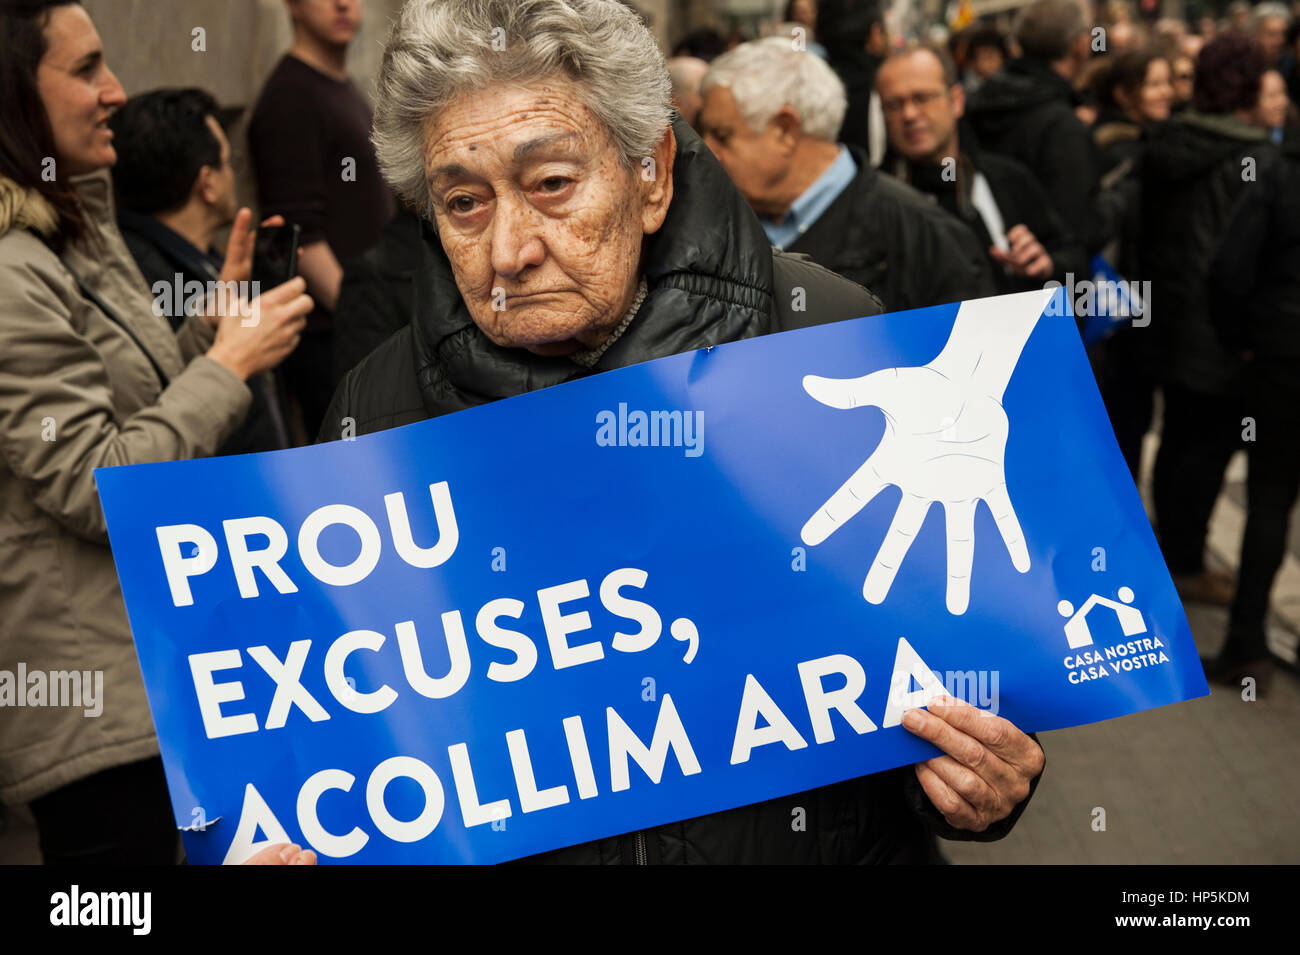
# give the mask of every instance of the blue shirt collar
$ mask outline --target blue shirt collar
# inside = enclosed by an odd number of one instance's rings
[[[760,221],[771,242],[779,248],[784,249],[793,243],[813,225],[857,175],[857,166],[850,152],[844,145],[840,145],[838,155],[832,163],[795,201],[779,224],[760,216]]]

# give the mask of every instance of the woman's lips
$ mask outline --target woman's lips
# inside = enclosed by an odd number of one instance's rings
[[[549,290],[508,296],[506,298],[506,303],[517,303],[526,302],[530,300],[561,294],[561,290]]]

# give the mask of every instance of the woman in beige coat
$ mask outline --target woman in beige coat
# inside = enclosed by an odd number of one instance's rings
[[[311,304],[300,278],[264,293],[250,312],[191,316],[176,334],[152,308],[152,296],[115,227],[109,169],[116,159],[106,121],[126,96],[105,63],[98,35],[83,7],[69,0],[0,0],[0,275],[0,797],[6,804],[31,803],[46,862],[174,863],[179,846],[151,719],[93,477],[94,467],[211,456],[241,422],[251,402],[245,380],[276,365],[293,349]],[[238,217],[221,279],[247,280],[252,246],[249,212]]]

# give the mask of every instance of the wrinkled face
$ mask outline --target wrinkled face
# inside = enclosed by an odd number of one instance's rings
[[[696,127],[702,137],[751,207],[760,215],[779,216],[785,214],[787,203],[779,194],[779,186],[790,171],[791,151],[777,123],[771,121],[760,131],[752,131],[741,113],[730,89],[722,86],[712,86],[704,95]]]
[[[628,169],[604,125],[585,107],[573,82],[559,78],[523,87],[497,84],[456,98],[432,118],[425,132],[425,168],[439,236],[470,314],[483,333],[498,346],[524,348],[542,355],[560,355],[600,344],[624,316],[636,292],[643,236],[659,230],[671,200],[671,176],[675,142],[669,129],[654,156],[644,158],[637,169]]]
[[[936,162],[952,152],[955,127],[964,107],[964,101],[959,87],[949,88],[945,82],[942,65],[937,58],[926,51],[892,57],[881,66],[877,75],[877,85],[885,118],[890,145],[909,162]]]
[[[310,35],[320,42],[332,46],[344,46],[350,43],[358,31],[361,21],[361,0],[290,0],[289,6],[293,19]]]
[[[1158,58],[1150,61],[1144,81],[1138,92],[1138,109],[1142,122],[1158,122],[1169,118],[1174,94],[1170,65],[1166,60]]]
[[[1256,123],[1267,128],[1276,128],[1285,124],[1289,101],[1285,82],[1281,74],[1276,70],[1267,70],[1261,78],[1261,88],[1256,115]]]
[[[113,135],[107,125],[108,117],[126,102],[125,91],[105,63],[101,41],[89,16],[79,4],[71,4],[51,9],[44,31],[48,50],[37,67],[37,87],[54,134],[57,175],[79,175],[111,166],[117,159],[112,143]]]

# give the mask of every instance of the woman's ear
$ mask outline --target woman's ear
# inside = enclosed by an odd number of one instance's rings
[[[676,150],[675,136],[670,124],[651,157],[643,158],[637,173],[642,181],[643,204],[642,209],[642,223],[644,235],[655,233],[662,226],[673,197],[673,172]]]

